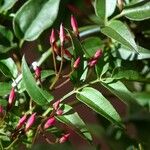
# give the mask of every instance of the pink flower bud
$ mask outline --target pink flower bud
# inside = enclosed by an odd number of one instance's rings
[[[70,133],[64,135],[59,139],[59,143],[64,143],[69,139]]]
[[[44,125],[44,129],[46,129],[54,125],[56,121],[55,117],[51,117],[53,118],[49,118]]]
[[[66,49],[64,51],[66,56],[71,59],[72,58],[72,54]]]
[[[89,67],[94,67],[97,63],[97,59],[92,59],[88,64]]]
[[[76,18],[72,15],[71,16],[71,25],[73,30],[76,35],[79,35],[78,26]]]
[[[60,104],[60,102],[62,101],[58,100],[54,103],[53,102],[53,106],[54,110],[57,110],[59,108]]]
[[[0,118],[3,117],[3,111],[4,111],[2,106],[0,104]]]
[[[79,56],[75,61],[73,67],[75,69],[77,69],[79,66],[81,60]]]
[[[41,78],[41,68],[37,66],[35,70],[35,78],[36,80]]]
[[[60,109],[56,111],[56,114],[59,116],[63,114],[63,110]]]
[[[0,104],[0,114],[4,113],[3,112],[3,108]]]
[[[21,117],[16,127],[17,131],[19,129],[24,125],[27,118],[27,115],[25,115]]]
[[[55,33],[54,29],[52,29],[50,39],[50,43],[52,47],[53,45],[54,44],[56,40]]]
[[[62,23],[60,26],[60,31],[59,36],[61,44],[62,46],[65,40],[65,33],[64,28]]]
[[[100,49],[98,49],[95,54],[93,58],[96,59],[100,58],[102,55],[102,50]]]
[[[14,101],[16,96],[14,87],[11,88],[13,89],[11,89],[8,101],[8,108],[10,109]]]
[[[34,124],[35,120],[36,113],[35,113],[31,115],[27,121],[25,128],[25,132],[26,132],[30,129],[33,124]]]

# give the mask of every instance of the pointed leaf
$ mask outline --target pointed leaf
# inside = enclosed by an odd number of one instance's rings
[[[7,11],[13,7],[13,5],[18,1],[16,0],[3,0],[1,4],[0,2],[0,13]]]
[[[117,2],[117,0],[95,0],[95,10],[96,14],[100,19],[101,20],[104,22],[106,21],[107,17],[111,16],[115,10]]]
[[[6,59],[0,60],[0,71],[7,77],[12,78],[16,78],[18,73],[18,71],[16,65],[12,59],[13,58],[8,58]]]
[[[131,50],[127,47],[122,46],[118,49],[117,53],[117,57],[120,57],[121,59],[128,60],[132,61],[137,60],[150,59],[150,50],[147,49],[140,46],[138,46],[138,50],[139,54],[134,52],[134,51]]]
[[[29,69],[29,67],[28,67],[24,57],[23,56],[22,65],[23,75],[23,79],[24,85],[28,93],[31,97],[33,100],[34,101],[39,105],[45,105],[52,100],[53,100],[53,96],[49,93],[38,87],[34,78],[32,75],[32,74]]]
[[[110,37],[111,38],[115,39],[116,41],[129,48],[132,50],[138,51],[138,49],[133,37],[126,25],[120,21],[114,20],[116,21],[113,21],[109,22],[109,24],[103,28],[101,30],[102,33]]]
[[[100,114],[112,122],[118,125],[121,125],[121,120],[119,114],[117,112],[108,100],[98,91],[97,90],[90,87],[84,87],[82,91],[78,91],[77,96],[76,94],[77,99],[85,104],[96,112]]]
[[[121,100],[125,103],[129,103],[130,102],[134,103],[135,101],[135,100],[132,94],[127,88],[121,81],[116,81],[118,82],[108,83],[101,83],[102,85],[108,89],[111,93],[115,95]]]
[[[121,13],[121,15],[125,15],[128,19],[137,21],[141,21],[147,19],[149,19],[150,17],[150,1],[142,1],[142,2],[134,4],[135,5],[131,5],[125,8]]]
[[[38,38],[41,33],[46,29],[52,25],[56,18],[58,13],[59,6],[60,0],[39,0],[37,1],[33,0],[29,0],[19,9],[14,18],[13,25],[16,36],[21,39],[29,41],[32,41]]]

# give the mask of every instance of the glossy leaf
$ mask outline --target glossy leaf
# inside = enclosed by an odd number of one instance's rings
[[[101,29],[101,32],[109,37],[114,39],[118,42],[132,50],[138,51],[138,49],[133,37],[131,33],[126,25],[120,21],[115,20],[110,22],[109,23],[106,27],[105,27]]]
[[[73,110],[71,106],[67,105],[63,105],[63,114],[64,115],[55,117],[61,122],[65,124],[73,129],[82,137],[90,142],[92,141],[92,139],[91,135],[88,130],[85,123],[83,121],[80,117],[77,112],[73,112]]]
[[[12,8],[13,6],[17,1],[18,0],[3,0],[0,4],[0,13],[5,12]]]
[[[132,70],[126,69],[122,67],[118,67],[113,70],[112,78],[115,79],[120,79],[135,80],[140,80],[142,78],[139,73],[135,70]]]
[[[21,39],[29,41],[32,41],[38,38],[41,33],[46,29],[52,25],[56,18],[58,13],[59,6],[60,0],[39,0],[37,1],[33,0],[29,0],[19,9],[14,18],[14,20],[13,25],[16,36]]]
[[[111,93],[115,95],[121,100],[125,103],[131,102],[135,102],[135,100],[132,94],[127,88],[121,81],[116,81],[112,83],[101,83],[102,85],[108,89]]]
[[[7,77],[12,78],[16,78],[18,73],[18,71],[16,65],[12,59],[13,58],[8,58],[6,59],[0,60],[0,71]]]
[[[13,40],[13,35],[11,31],[5,27],[1,25],[0,26],[0,53],[5,53],[12,49],[12,48],[16,46],[17,45],[12,42]]]
[[[121,13],[121,15],[125,15],[128,19],[137,21],[141,21],[147,19],[149,19],[150,17],[150,1],[143,1],[138,3],[137,3],[133,5],[131,5],[125,8]]]
[[[98,91],[97,90],[90,87],[86,87],[81,90],[83,91],[78,91],[77,96],[76,94],[77,99],[85,104],[96,112],[100,114],[113,123],[118,124],[116,125],[121,125],[121,120],[119,114],[117,112],[108,100]]]
[[[138,46],[138,50],[139,54],[134,52],[135,51],[130,50],[128,47],[120,46],[122,47],[118,49],[117,53],[117,57],[120,57],[121,59],[128,60],[132,61],[137,60],[149,59],[150,57],[150,50],[147,49],[140,46]]]
[[[95,9],[96,15],[101,19],[99,20],[103,20],[105,22],[107,18],[108,17],[112,15],[115,10],[117,2],[117,0],[95,0]]]
[[[0,96],[3,96],[10,93],[11,88],[11,84],[6,82],[0,82]]]
[[[44,79],[50,76],[55,75],[55,72],[52,70],[42,70],[41,75],[41,79]]]
[[[49,93],[38,87],[34,78],[32,75],[32,74],[29,69],[25,60],[25,58],[23,58],[22,65],[23,75],[23,79],[24,85],[28,93],[31,97],[33,100],[34,101],[39,105],[43,105],[41,106],[48,104],[48,101],[49,103],[52,99],[53,101],[53,96]]]

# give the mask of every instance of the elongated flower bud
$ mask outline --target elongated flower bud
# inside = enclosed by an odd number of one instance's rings
[[[16,127],[17,130],[21,128],[25,123],[27,118],[27,117],[26,113],[25,115],[21,117]]]
[[[92,59],[94,60],[91,60],[88,64],[89,67],[94,67],[97,63],[97,59]]]
[[[57,110],[59,108],[60,104],[60,102],[62,101],[58,100],[54,103],[53,102],[53,106],[54,110]]]
[[[72,15],[71,16],[71,25],[73,30],[76,35],[79,35],[78,26],[76,18]]]
[[[94,55],[93,59],[94,58],[95,59],[99,59],[102,55],[102,50],[100,49],[98,49]]]
[[[11,108],[13,103],[14,103],[15,99],[16,96],[14,87],[11,88],[13,89],[11,89],[8,101],[8,109],[10,109]]]
[[[50,43],[52,47],[53,45],[54,44],[56,40],[55,33],[54,29],[52,29],[50,37]]]
[[[73,65],[73,68],[76,69],[78,68],[81,60],[79,56],[75,61]]]
[[[36,70],[35,71],[35,78],[36,80],[41,79],[41,68],[37,66]]]
[[[72,54],[66,49],[64,51],[66,56],[71,59],[72,58]]]
[[[27,121],[25,128],[25,132],[26,132],[30,129],[33,124],[34,124],[35,120],[36,113],[35,113],[31,115]]]
[[[66,143],[64,142],[68,141],[70,134],[71,133],[69,133],[64,135],[59,139],[59,143]]]
[[[60,26],[60,31],[59,36],[62,47],[63,46],[65,39],[65,33],[64,28],[62,23]]]
[[[59,116],[63,114],[63,110],[59,109],[56,111],[57,116],[58,115]]]
[[[0,104],[0,117],[4,116],[3,115],[3,111],[4,111],[2,106]]]
[[[51,117],[53,118],[49,118],[44,125],[44,129],[46,129],[54,125],[56,121],[55,117]]]

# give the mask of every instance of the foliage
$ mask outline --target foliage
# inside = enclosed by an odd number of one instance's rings
[[[89,0],[78,1],[64,0],[25,0],[21,1],[13,0],[0,0],[0,149],[5,150],[23,147],[27,149],[40,149],[40,147],[47,149],[58,149],[62,148],[69,149],[77,149],[70,138],[76,133],[88,142],[88,146],[82,148],[89,149],[99,149],[99,146],[103,149],[94,139],[103,137],[108,149],[144,150],[148,150],[150,141],[149,131],[150,119],[150,98],[150,49],[150,31],[149,27],[150,11],[150,4],[149,0]],[[96,117],[97,123],[89,123],[82,115],[82,107],[85,108],[84,116]],[[40,135],[48,144],[43,145],[38,142]],[[43,125],[53,116],[53,122],[49,121],[47,130]],[[90,108],[93,113],[90,113],[87,108]],[[81,106],[81,110],[75,109]],[[121,110],[125,110],[122,115]],[[61,147],[60,143],[65,143]],[[68,138],[71,143],[67,142]]]

